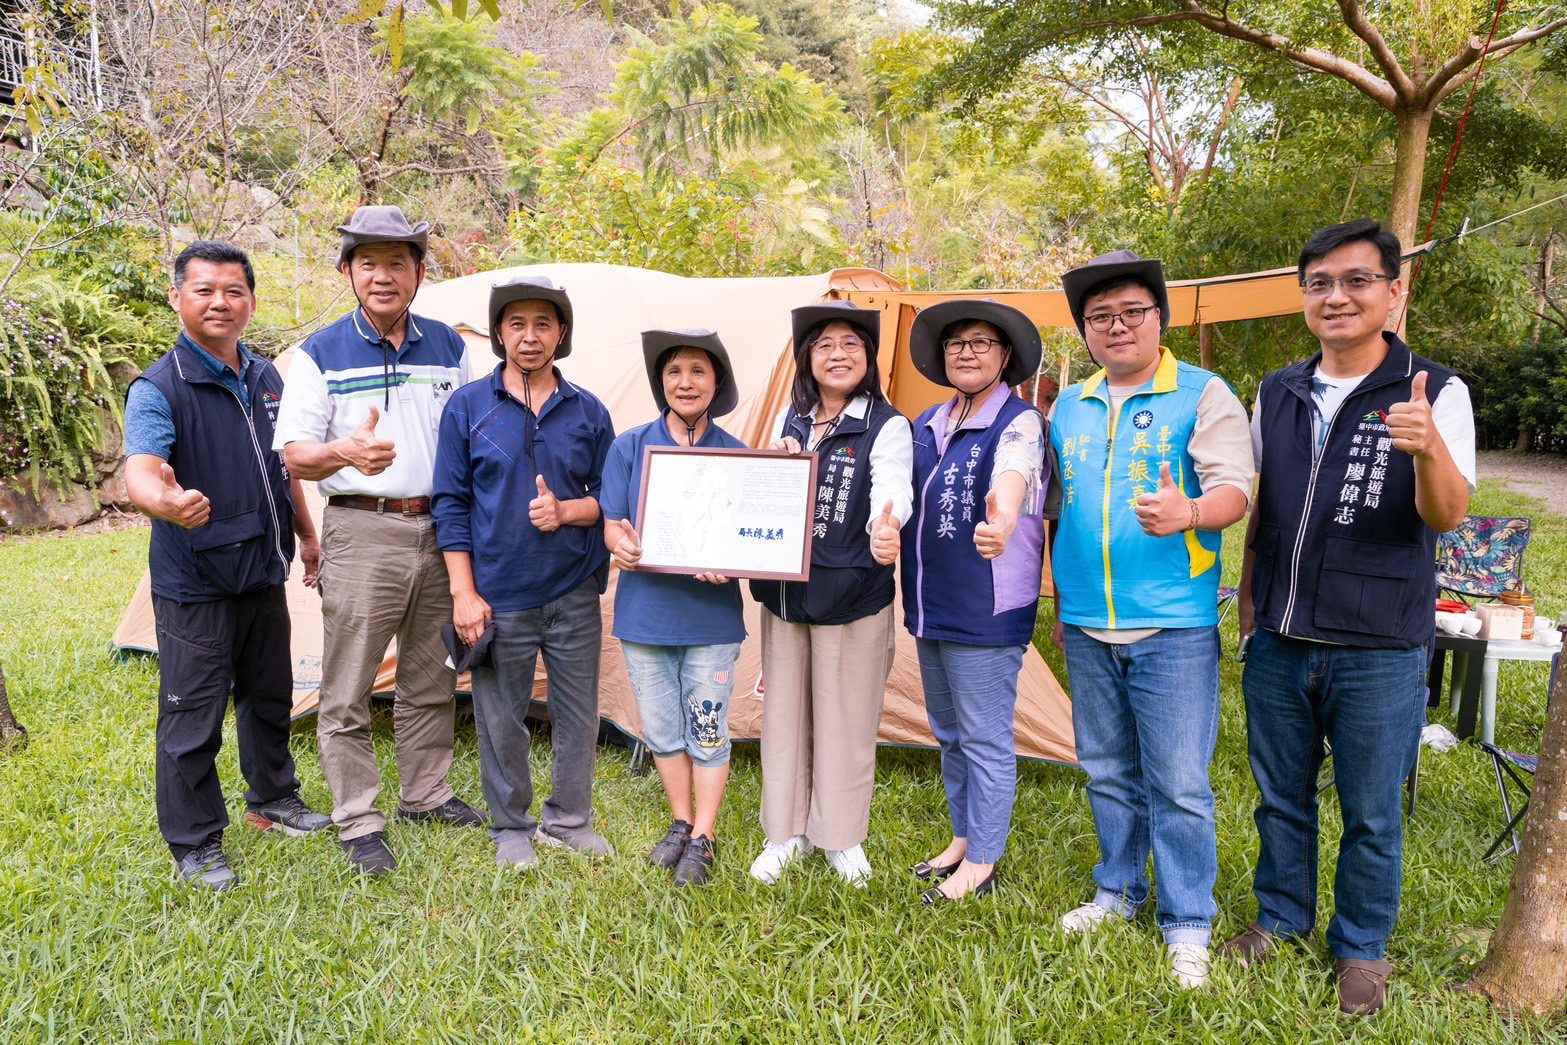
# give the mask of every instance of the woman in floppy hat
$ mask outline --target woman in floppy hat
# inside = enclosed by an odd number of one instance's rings
[[[715,824],[730,768],[727,723],[735,663],[745,632],[739,582],[714,574],[687,576],[636,572],[643,548],[632,521],[637,515],[644,447],[744,448],[744,444],[712,421],[734,409],[738,402],[729,356],[717,334],[709,330],[651,330],[642,332],[644,359],[659,418],[617,436],[606,461],[601,503],[606,522],[604,541],[620,571],[616,590],[613,634],[619,638],[643,727],[643,738],[653,755],[673,818],[669,830],[647,856],[654,865],[673,869],[676,886],[704,884],[716,855]]]
[[[861,846],[867,835],[874,778],[876,737],[894,645],[892,564],[898,554],[900,521],[907,516],[911,492],[909,422],[884,399],[876,360],[880,315],[844,302],[828,302],[792,310],[795,374],[790,406],[776,419],[774,448],[819,454],[810,575],[806,582],[753,581],[750,589],[762,606],[762,651],[765,692],[761,743],[763,774],[762,824],[768,842],[751,867],[753,877],[771,884],[790,862],[817,847],[844,880],[861,887],[872,873]]]
[[[942,766],[953,836],[943,851],[914,867],[917,878],[938,883],[921,896],[927,906],[991,891],[1008,832],[1017,778],[1013,728],[1017,676],[1034,628],[1043,557],[1042,493],[1047,477],[1044,419],[1036,408],[1010,391],[1036,371],[1043,350],[1037,328],[1021,311],[991,300],[959,299],[934,304],[917,315],[910,334],[911,358],[924,377],[956,390],[952,398],[923,412],[914,424],[914,502],[910,520],[911,552],[903,556],[902,586],[906,626],[916,639],[929,724],[942,749]]]

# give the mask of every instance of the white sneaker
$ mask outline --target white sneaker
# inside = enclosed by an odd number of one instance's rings
[[[849,849],[841,851],[823,851],[825,859],[846,882],[858,888],[865,888],[872,875],[871,868],[861,846],[857,845]]]
[[[1068,935],[1091,932],[1106,921],[1118,916],[1117,912],[1091,901],[1063,915],[1059,922],[1060,929]]]
[[[1194,989],[1202,987],[1208,981],[1210,965],[1210,953],[1208,948],[1194,944],[1179,943],[1168,945],[1172,975],[1184,989]]]
[[[766,884],[772,884],[777,881],[786,866],[802,856],[807,855],[814,851],[814,846],[801,834],[781,843],[767,842],[762,852],[753,862],[750,868],[750,873],[752,877]]]

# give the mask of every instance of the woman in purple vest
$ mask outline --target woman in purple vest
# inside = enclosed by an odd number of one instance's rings
[[[907,524],[911,539],[901,562],[905,623],[916,639],[929,724],[942,749],[942,771],[953,835],[945,849],[913,869],[919,880],[942,883],[924,891],[921,902],[930,905],[991,892],[1008,833],[1017,781],[1013,727],[1017,679],[1025,650],[1032,637],[1041,580],[1043,547],[1042,495],[1048,476],[1044,419],[1038,410],[1009,390],[1035,374],[1043,351],[1037,327],[1020,310],[989,300],[950,300],[929,307],[916,316],[909,339],[915,368],[932,381],[956,389],[954,397],[922,413],[914,425],[914,505]]]
[[[761,819],[767,843],[750,868],[753,878],[772,884],[792,861],[818,847],[843,880],[863,888],[872,871],[861,846],[868,833],[877,734],[894,645],[892,564],[898,554],[900,521],[909,515],[911,446],[909,422],[884,399],[877,362],[880,314],[843,302],[828,302],[791,311],[796,371],[789,407],[776,419],[773,447],[819,454],[809,580],[802,582],[752,581],[751,590],[764,609],[761,620],[764,698],[761,744],[763,783]]]

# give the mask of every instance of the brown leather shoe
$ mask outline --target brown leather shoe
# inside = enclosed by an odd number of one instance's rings
[[[1338,996],[1341,1013],[1355,1015],[1372,1015],[1385,1006],[1386,979],[1391,970],[1390,962],[1378,960],[1338,959],[1336,963]]]
[[[1272,955],[1277,947],[1277,939],[1254,921],[1241,933],[1222,944],[1218,950],[1218,956],[1235,960],[1244,968],[1255,962],[1263,960]]]

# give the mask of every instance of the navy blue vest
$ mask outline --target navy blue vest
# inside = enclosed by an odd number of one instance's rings
[[[1365,648],[1408,649],[1430,642],[1434,631],[1436,533],[1420,518],[1416,507],[1413,457],[1392,447],[1383,417],[1392,405],[1409,400],[1414,373],[1428,372],[1427,395],[1432,402],[1455,372],[1414,355],[1398,337],[1384,333],[1390,348],[1385,360],[1348,395],[1330,423],[1321,455],[1313,465],[1311,384],[1321,356],[1268,374],[1259,391],[1263,446],[1257,502],[1252,591],[1258,625],[1280,634]]]
[[[916,637],[985,646],[1014,646],[1029,642],[1033,634],[1042,569],[1043,527],[1041,515],[1025,504],[1004,555],[987,562],[973,543],[974,528],[985,518],[985,503],[1001,433],[1019,414],[1036,409],[1013,393],[1005,400],[988,427],[954,431],[942,455],[927,422],[942,408],[940,404],[924,412],[914,424],[914,497],[911,515],[903,529],[906,543],[902,554],[904,622]]]
[[[293,510],[289,479],[279,453],[270,449],[284,382],[271,362],[259,358],[247,371],[246,384],[251,406],[249,416],[233,391],[223,385],[181,336],[175,346],[137,379],[150,381],[167,399],[177,435],[169,462],[181,487],[200,490],[212,502],[209,522],[193,530],[154,519],[149,555],[152,592],[176,602],[210,602],[285,582],[294,551]]]
[[[814,511],[810,574],[807,582],[751,581],[751,594],[760,604],[780,618],[792,622],[819,625],[845,624],[875,614],[891,603],[894,593],[893,567],[878,565],[871,554],[867,525],[870,519],[870,451],[883,425],[900,414],[884,400],[872,399],[865,419],[845,415],[831,433],[814,450],[819,456],[817,497]],[[790,407],[782,433],[806,445],[811,426]]]

